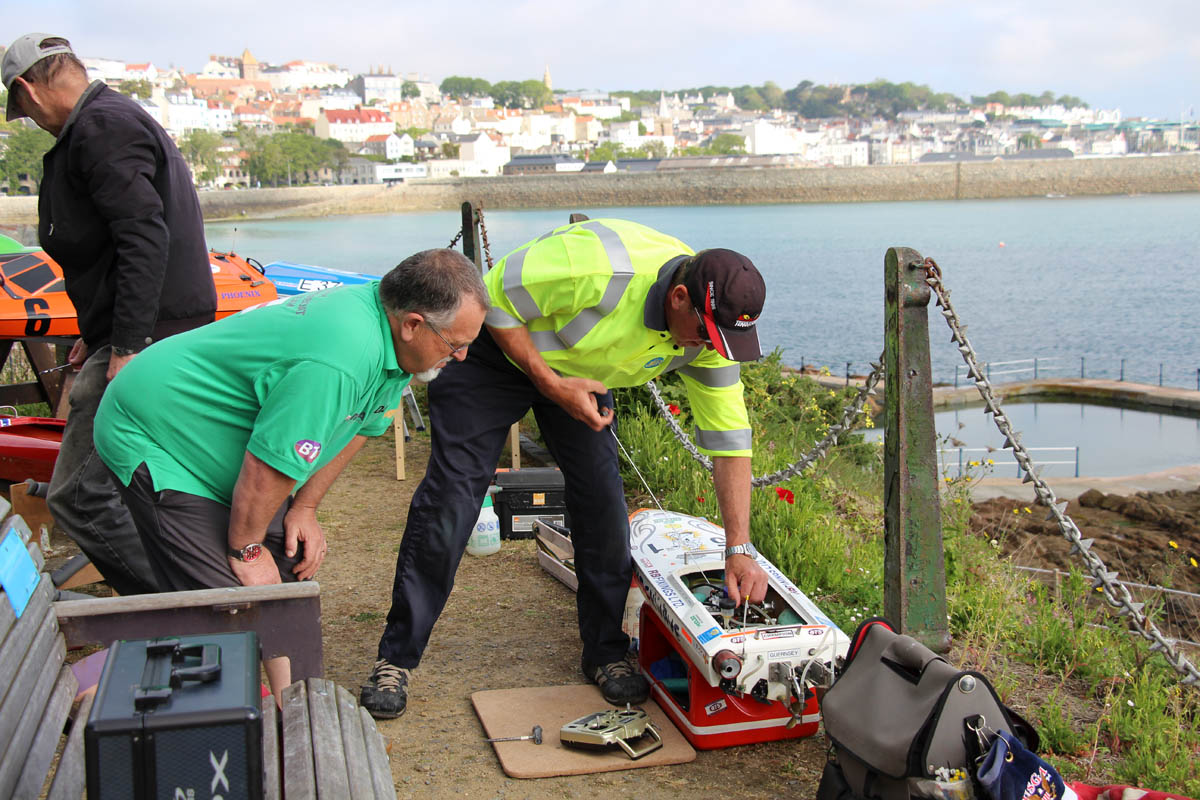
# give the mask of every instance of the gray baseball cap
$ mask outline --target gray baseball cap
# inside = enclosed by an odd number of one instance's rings
[[[16,103],[11,89],[14,79],[21,76],[40,60],[53,55],[63,53],[75,55],[69,44],[55,44],[43,46],[45,40],[58,38],[66,42],[65,38],[45,33],[31,33],[17,38],[5,52],[0,70],[4,87],[8,94],[6,116],[8,121],[27,116]]]

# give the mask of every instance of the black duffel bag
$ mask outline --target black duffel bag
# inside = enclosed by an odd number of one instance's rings
[[[830,761],[826,766],[817,795],[818,800],[905,800],[922,797],[982,796],[976,786],[971,788],[976,762],[1000,730],[1016,735],[1031,751],[1037,748],[1037,734],[1029,724],[1002,704],[986,677],[977,671],[960,671],[910,636],[897,634],[886,620],[874,618],[864,621],[855,632],[844,664],[820,706],[830,747]]]

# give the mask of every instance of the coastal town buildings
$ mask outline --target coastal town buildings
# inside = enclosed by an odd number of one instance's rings
[[[326,62],[302,59],[276,64],[259,61],[248,47],[238,56],[214,54],[195,72],[105,57],[84,57],[89,76],[135,96],[140,106],[180,142],[202,135],[218,136],[219,148],[192,148],[208,162],[193,165],[203,185],[229,188],[284,182],[381,183],[423,179],[699,169],[787,169],[896,165],[1003,158],[1096,158],[1160,152],[1197,151],[1200,127],[1196,122],[1125,120],[1119,110],[1052,105],[1031,107],[987,103],[964,109],[905,111],[879,118],[807,118],[794,111],[741,109],[730,91],[666,93],[646,102],[597,91],[554,91],[548,65],[540,81],[552,99],[540,107],[508,108],[489,95],[444,96],[428,77],[378,64],[360,75]],[[261,150],[276,134],[300,134],[341,143],[340,156],[324,150],[322,166],[292,171],[289,159]],[[17,191],[35,191],[23,181]],[[0,135],[0,152],[8,137]]]

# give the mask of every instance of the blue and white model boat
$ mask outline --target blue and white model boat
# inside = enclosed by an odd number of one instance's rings
[[[356,285],[378,280],[379,276],[315,266],[279,261],[266,264],[263,268],[264,276],[274,284],[280,296],[294,295],[344,285]]]

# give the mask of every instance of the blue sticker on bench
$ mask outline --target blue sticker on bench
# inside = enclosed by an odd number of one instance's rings
[[[0,540],[0,582],[17,616],[22,614],[39,581],[37,568],[25,545],[14,526],[10,526]]]

